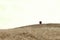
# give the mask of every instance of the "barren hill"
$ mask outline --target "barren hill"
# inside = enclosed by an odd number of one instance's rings
[[[34,25],[30,25],[17,28],[11,29],[6,29],[0,30],[0,40],[60,40],[60,24],[36,24]]]

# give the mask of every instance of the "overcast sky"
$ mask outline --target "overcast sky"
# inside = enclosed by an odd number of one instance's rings
[[[0,29],[6,29],[19,27],[28,25],[37,24],[40,22],[38,21],[42,21],[44,23],[60,23],[60,0],[0,0]]]

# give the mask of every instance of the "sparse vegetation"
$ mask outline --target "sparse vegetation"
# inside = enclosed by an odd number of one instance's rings
[[[38,25],[34,25],[26,27],[18,28],[6,30],[0,30],[0,40],[60,40],[60,26],[59,28],[60,23],[59,25],[57,24],[55,24],[56,26],[53,25],[53,27],[50,23],[50,25],[43,25],[45,24],[41,25],[42,24]],[[50,28],[50,26],[51,26],[51,27]]]

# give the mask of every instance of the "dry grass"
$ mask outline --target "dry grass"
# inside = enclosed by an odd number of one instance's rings
[[[0,30],[0,40],[60,40],[60,24],[43,24],[39,25],[41,24],[37,24],[35,25],[31,25],[23,27],[11,29],[6,30],[8,29],[4,30]]]

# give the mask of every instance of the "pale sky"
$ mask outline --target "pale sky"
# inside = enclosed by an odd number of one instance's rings
[[[0,0],[0,29],[7,29],[19,27],[28,25],[37,24],[40,22],[38,21],[42,21],[44,23],[60,23],[60,0]]]

